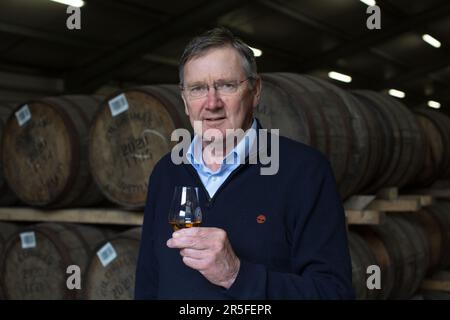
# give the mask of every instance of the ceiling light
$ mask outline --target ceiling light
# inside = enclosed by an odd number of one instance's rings
[[[328,76],[333,79],[336,80],[343,82],[350,83],[352,81],[352,77],[344,74],[333,71],[332,71],[328,73]]]
[[[85,2],[82,0],[49,0],[51,1],[63,4],[74,7],[80,7],[84,6]]]
[[[399,90],[393,89],[389,89],[388,94],[389,92],[389,95],[399,98],[405,98],[405,92]]]
[[[431,101],[427,101],[429,102],[427,103],[429,107],[436,109],[438,109],[442,106],[441,105],[440,103],[436,101],[430,100]]]
[[[369,6],[373,6],[377,4],[376,3],[375,0],[360,0],[360,1]]]
[[[422,39],[426,42],[432,46],[436,48],[439,48],[441,45],[440,41],[439,41],[430,35],[428,34],[424,34],[423,36],[422,34]]]
[[[249,47],[252,51],[255,57],[260,57],[262,55],[262,51],[259,49],[251,47]]]

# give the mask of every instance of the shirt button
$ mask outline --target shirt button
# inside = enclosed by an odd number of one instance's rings
[[[216,177],[212,177],[212,181],[216,181],[217,178]]]

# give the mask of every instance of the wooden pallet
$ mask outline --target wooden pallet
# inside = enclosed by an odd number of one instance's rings
[[[410,192],[415,194],[415,193],[419,194],[428,195],[434,198],[439,199],[443,199],[450,200],[450,188],[445,189],[441,189],[430,188],[426,189],[415,189]]]
[[[397,187],[381,189],[376,195],[356,195],[351,197],[344,202],[344,206],[346,213],[347,224],[366,225],[375,225],[382,224],[386,214],[395,213],[418,212],[422,207],[432,205],[434,201],[433,197],[431,195],[421,194],[416,194],[400,195]]]
[[[385,218],[385,213],[380,211],[372,210],[353,210],[345,210],[347,224],[352,225],[378,225],[383,223]]]
[[[434,198],[439,199],[445,199],[450,200],[450,180],[438,180],[440,181],[436,181],[433,185],[428,188],[414,189],[408,190],[409,193],[414,194],[419,194],[428,195]]]
[[[420,210],[423,206],[427,206],[433,204],[433,197],[429,194],[417,194],[399,195],[398,188],[386,188],[381,190],[375,195],[356,195],[349,198],[344,204],[347,223],[349,225],[378,225],[383,223],[386,214],[398,212],[414,212]],[[47,210],[24,207],[2,207],[0,210],[0,221],[49,222],[64,222],[98,224],[131,225],[142,225],[143,217],[143,212],[133,212],[112,208],[89,208],[69,209]]]
[[[422,282],[421,289],[426,290],[432,290],[437,291],[450,292],[450,272],[448,271],[440,271],[431,276],[431,277],[427,278]]]
[[[68,209],[44,210],[26,207],[0,207],[0,221],[33,222],[58,222],[75,223],[98,224],[127,225],[134,226],[142,225],[143,219],[143,212],[134,212],[117,209],[103,208],[90,208]]]

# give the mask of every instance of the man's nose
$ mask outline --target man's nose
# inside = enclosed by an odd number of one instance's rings
[[[207,94],[207,108],[210,109],[214,109],[221,108],[223,105],[220,96],[218,92],[214,87],[210,87]]]

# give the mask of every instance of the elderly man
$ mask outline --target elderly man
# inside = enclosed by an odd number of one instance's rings
[[[275,140],[278,145],[274,148],[272,139],[263,144],[259,135],[249,133],[262,128],[253,115],[260,99],[261,81],[257,74],[254,56],[248,47],[224,28],[216,28],[192,40],[185,49],[179,66],[183,101],[196,135],[186,155],[186,163],[174,164],[169,154],[160,160],[151,174],[136,276],[135,297],[139,299],[320,299],[353,298],[350,261],[347,244],[344,214],[329,162],[322,154],[308,146],[283,137]],[[167,219],[175,186],[193,186],[199,188],[199,199],[204,218],[200,227],[187,228],[172,232]],[[252,154],[249,150],[261,150],[260,145],[279,154],[279,170],[270,176],[261,174],[262,163],[249,161]],[[231,129],[242,129],[246,133],[231,143],[224,143]],[[217,148],[208,148],[213,142]]]

